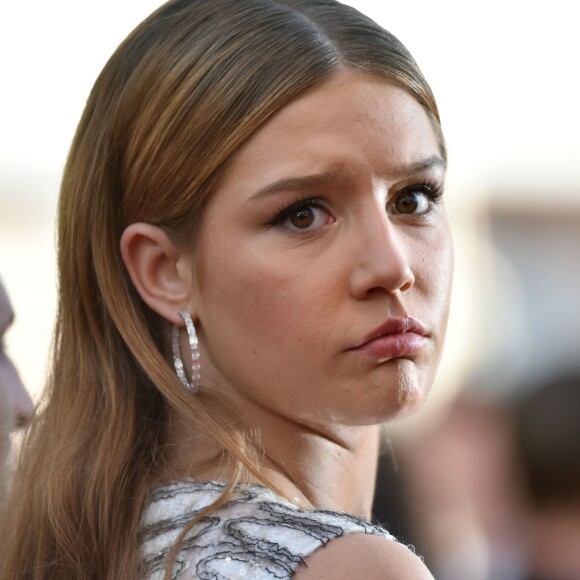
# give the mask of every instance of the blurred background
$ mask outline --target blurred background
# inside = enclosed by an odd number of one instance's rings
[[[377,515],[408,543],[413,543],[439,578],[580,580],[580,564],[561,546],[580,545],[580,498],[563,494],[555,512],[530,495],[521,461],[523,408],[553,383],[570,382],[580,389],[575,373],[580,370],[580,111],[580,43],[573,1],[525,2],[517,0],[464,3],[449,0],[397,2],[354,0],[347,2],[374,18],[403,41],[421,66],[438,99],[449,151],[447,202],[455,230],[457,270],[447,349],[433,393],[423,412],[391,427],[399,471],[395,476],[388,456],[377,491]],[[102,0],[98,3],[67,0],[4,2],[0,7],[0,273],[18,316],[6,344],[32,394],[37,397],[42,388],[53,322],[56,297],[54,223],[59,184],[70,141],[93,82],[113,50],[134,26],[160,4],[157,0]],[[540,527],[558,539],[558,549],[547,550],[557,564],[546,564],[531,536],[531,514],[545,516]],[[580,405],[560,393],[538,405],[553,415],[572,408],[572,423],[580,425]],[[574,435],[563,417],[546,428],[552,434],[564,428],[558,450]],[[580,453],[572,448],[562,465],[580,465]],[[571,478],[564,469],[558,479]],[[560,562],[573,567],[556,570]]]

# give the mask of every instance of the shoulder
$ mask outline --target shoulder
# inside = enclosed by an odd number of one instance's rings
[[[305,564],[297,570],[293,578],[297,580],[350,580],[354,578],[365,578],[365,580],[430,580],[434,578],[420,559],[408,548],[404,545],[377,535],[361,534],[351,534],[336,539],[330,542],[323,548],[317,550],[305,560]]]
[[[257,486],[240,486],[227,502],[204,516],[202,512],[221,496],[225,486],[214,482],[198,483],[187,482],[157,489],[145,511],[141,533],[142,564],[145,578],[163,578],[169,555],[174,547],[179,551],[173,563],[173,577],[235,577],[265,580],[295,577],[301,580],[349,580],[353,578],[377,579],[432,579],[420,560],[405,546],[397,543],[387,531],[348,514],[325,511],[307,511],[300,509],[267,489]],[[173,545],[183,533],[177,547]]]

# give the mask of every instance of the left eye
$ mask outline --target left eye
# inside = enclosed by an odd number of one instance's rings
[[[395,199],[393,205],[398,214],[415,215],[422,215],[428,213],[434,200],[434,195],[430,188],[423,188],[406,189],[399,193]]]

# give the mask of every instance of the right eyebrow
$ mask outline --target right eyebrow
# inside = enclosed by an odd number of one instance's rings
[[[296,190],[305,190],[312,189],[347,179],[352,180],[353,176],[342,167],[336,167],[320,173],[302,176],[283,178],[265,186],[252,195],[248,200],[249,201],[261,198],[278,193]]]

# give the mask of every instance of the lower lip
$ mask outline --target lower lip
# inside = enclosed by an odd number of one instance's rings
[[[377,358],[396,358],[408,356],[415,354],[426,344],[427,338],[421,335],[410,332],[404,333],[390,334],[379,337],[355,349],[354,352],[361,352]]]

